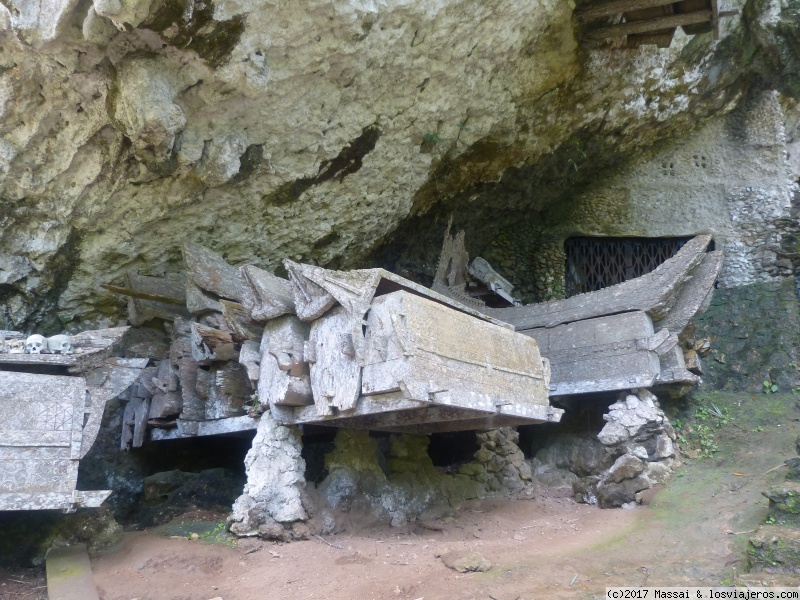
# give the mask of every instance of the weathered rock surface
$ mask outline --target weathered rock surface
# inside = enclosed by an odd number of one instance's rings
[[[790,573],[794,574],[800,572],[800,530],[784,527],[768,525],[760,527],[756,533],[750,539],[750,544],[747,551],[748,555],[748,565],[751,570],[778,573]]]
[[[180,244],[192,239],[222,250],[231,264],[247,261],[273,269],[284,256],[322,263],[357,262],[404,221],[448,198],[467,198],[481,186],[490,186],[512,167],[529,169],[531,178],[584,181],[598,169],[729,107],[754,70],[789,94],[796,93],[796,22],[785,0],[749,2],[747,19],[730,19],[718,44],[708,36],[678,37],[669,50],[581,51],[576,41],[569,1],[472,3],[463,0],[369,3],[343,1],[276,4],[260,0],[234,2],[112,1],[36,3],[6,0],[0,9],[0,326],[11,329],[60,320],[115,321],[122,316],[122,302],[98,290],[98,282],[119,281],[127,270],[155,276],[178,269]],[[529,207],[537,195],[523,192],[508,203]],[[550,196],[570,192],[555,185]]]
[[[479,553],[474,551],[452,551],[444,554],[440,557],[445,566],[460,573],[475,572],[485,572],[491,569],[491,563]]]
[[[779,485],[773,486],[768,490],[762,493],[765,497],[769,499],[769,515],[777,524],[788,524],[796,527],[800,525],[800,483],[793,481],[788,481]]]

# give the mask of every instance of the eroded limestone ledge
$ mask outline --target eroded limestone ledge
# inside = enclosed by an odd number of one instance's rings
[[[0,325],[13,330],[46,322],[55,311],[65,323],[80,315],[83,325],[117,322],[122,304],[99,289],[98,283],[119,281],[126,270],[160,276],[178,265],[180,244],[190,239],[223,251],[230,263],[249,262],[273,269],[283,257],[352,266],[411,215],[422,213],[444,199],[497,181],[509,167],[531,166],[574,139],[594,141],[580,149],[582,163],[602,165],[606,152],[625,155],[686,130],[715,112],[729,110],[749,76],[754,46],[759,73],[782,71],[791,57],[791,24],[769,25],[780,1],[754,3],[748,23],[762,33],[753,43],[738,17],[728,20],[720,41],[678,36],[670,49],[583,50],[576,44],[571,3],[560,0],[471,2],[467,0],[374,3],[354,1],[314,2],[132,0],[54,1],[46,3],[6,0],[0,5]],[[574,175],[568,167],[555,179]]]

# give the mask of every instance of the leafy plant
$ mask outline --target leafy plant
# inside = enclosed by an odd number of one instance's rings
[[[772,393],[776,393],[780,390],[777,385],[769,379],[765,379],[763,382],[763,392],[766,394]]]
[[[709,457],[719,451],[715,430],[730,423],[732,419],[728,408],[721,408],[711,401],[709,405],[698,406],[694,412],[691,424],[682,422],[678,419],[673,420],[677,433],[677,440],[682,446],[691,448],[696,452],[698,457]]]

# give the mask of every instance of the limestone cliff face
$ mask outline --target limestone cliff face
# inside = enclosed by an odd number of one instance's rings
[[[573,3],[563,0],[382,0],[287,1],[245,0],[0,0],[0,328],[60,328],[60,323],[114,322],[122,317],[122,303],[99,290],[99,283],[118,281],[127,270],[158,276],[177,269],[182,241],[194,240],[221,251],[230,263],[248,262],[273,269],[283,257],[353,267],[405,221],[450,198],[470,199],[470,192],[498,181],[509,168],[536,167],[555,152],[565,163],[602,166],[609,156],[625,156],[692,127],[699,120],[730,108],[755,73],[785,82],[783,93],[797,93],[797,83],[779,75],[794,65],[797,22],[785,17],[798,3],[786,0],[752,0],[741,16],[728,20],[721,38],[678,36],[670,49],[585,50],[579,46],[572,17]]]

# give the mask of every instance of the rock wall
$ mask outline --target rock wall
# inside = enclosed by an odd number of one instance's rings
[[[768,380],[778,385],[782,392],[800,385],[800,371],[796,368],[800,361],[800,306],[797,293],[797,278],[787,278],[777,282],[755,284],[738,288],[715,290],[709,309],[694,319],[697,339],[707,340],[710,346],[710,354],[703,361],[704,374],[701,390],[747,390],[751,393],[762,394],[764,390],[763,381]],[[769,398],[761,395],[765,401]]]
[[[727,19],[719,43],[707,35],[690,38],[679,34],[670,49],[580,49],[571,15],[573,3],[556,0],[475,3],[462,0],[369,3],[351,0],[275,3],[266,0],[216,1],[141,0],[31,3],[24,0],[5,0],[0,6],[0,328],[75,329],[122,319],[122,301],[99,289],[100,282],[120,283],[128,270],[154,276],[178,270],[180,244],[191,239],[220,250],[231,263],[251,262],[273,270],[284,257],[334,266],[362,266],[365,255],[394,236],[400,225],[445,206],[472,204],[485,189],[501,190],[476,219],[517,222],[507,210],[540,206],[543,199],[562,201],[599,171],[724,110],[755,77],[791,69],[793,25],[762,23],[781,2],[754,2],[746,18]]]
[[[704,232],[713,233],[716,247],[726,252],[718,283],[722,287],[733,287],[763,281],[774,281],[798,271],[796,200],[799,194],[800,169],[791,155],[797,140],[796,106],[777,92],[757,89],[742,96],[732,112],[699,124],[694,131],[646,152],[636,158],[600,172],[585,162],[582,142],[575,138],[570,160],[577,177],[582,169],[590,169],[597,176],[566,202],[546,201],[542,206],[516,211],[491,226],[464,217],[464,209],[454,209],[455,221],[464,220],[469,254],[483,256],[504,276],[516,285],[515,294],[529,302],[565,297],[565,240],[577,236],[660,238],[690,236]],[[496,189],[485,192],[479,203],[498,205],[507,194],[514,194],[525,182],[510,177]],[[538,191],[530,190],[532,203]]]

